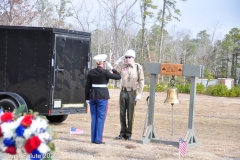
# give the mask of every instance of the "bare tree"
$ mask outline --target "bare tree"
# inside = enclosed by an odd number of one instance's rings
[[[220,29],[221,28],[221,24],[217,21],[215,22],[213,22],[211,27],[209,28],[211,29],[208,29],[211,35],[211,41],[213,46],[216,41],[216,39],[220,39],[221,38],[219,33],[218,35],[219,28]]]
[[[163,6],[162,11],[161,9],[158,13],[158,18],[157,18],[161,23],[160,35],[159,50],[158,62],[161,63],[162,59],[162,50],[163,38],[163,34],[164,28],[168,21],[171,21],[172,19],[173,18],[177,20],[179,20],[178,17],[174,16],[172,13],[172,11],[176,14],[180,16],[180,10],[175,8],[176,7],[176,3],[178,3],[174,0],[163,0]],[[163,80],[163,75],[162,77],[162,82]],[[183,0],[181,1],[185,1],[187,0]]]
[[[78,0],[77,2],[71,1],[70,3],[73,11],[73,15],[72,15],[75,20],[76,18],[77,24],[77,28],[78,28],[83,31],[90,31],[90,26],[95,22],[95,18],[92,15],[94,9],[93,8],[93,4],[88,3],[87,5],[86,2],[87,1],[80,1]]]
[[[35,19],[37,14],[37,12],[34,8],[33,2],[29,0],[1,0],[0,7],[0,24],[5,25],[33,25]]]
[[[133,0],[133,2],[129,4],[125,3],[128,1],[126,0],[98,0],[98,1],[101,6],[105,11],[113,28],[114,36],[114,44],[115,42],[114,52],[116,53],[116,57],[120,57],[119,52],[119,43],[118,37],[120,36],[117,34],[122,32],[119,32],[122,28],[126,23],[124,24],[124,19],[127,23],[128,20],[125,19],[128,15],[132,7],[136,4],[137,0]],[[124,11],[123,9],[124,7]]]
[[[141,0],[140,6],[141,12],[142,22],[141,26],[142,24],[142,30],[141,45],[141,63],[143,63],[144,55],[143,57],[144,47],[144,43],[146,42],[145,39],[145,28],[147,17],[152,18],[153,16],[153,12],[149,11],[151,9],[157,9],[157,6],[156,6],[152,4],[152,0]],[[148,53],[148,59],[150,56],[148,51]]]
[[[158,18],[157,18],[161,23],[160,40],[160,42],[158,62],[161,63],[162,50],[163,36],[163,31],[166,24],[174,18],[174,19],[179,20],[178,17],[173,15],[172,12],[173,12],[178,15],[180,16],[180,10],[178,9],[176,9],[176,3],[178,3],[174,0],[163,0],[163,6],[162,11],[161,9],[158,13]],[[183,0],[181,1],[185,1],[187,0]]]
[[[55,26],[55,27],[59,27],[63,28],[65,24],[65,21],[64,21],[67,17],[71,17],[73,15],[72,11],[70,7],[68,7],[68,4],[71,2],[68,0],[57,0],[56,5],[55,3],[55,7],[57,15],[57,20]]]
[[[54,17],[54,7],[53,3],[49,2],[49,0],[37,0],[36,4],[36,8],[38,12],[39,17],[38,22],[38,26],[52,27],[54,24],[56,20]]]

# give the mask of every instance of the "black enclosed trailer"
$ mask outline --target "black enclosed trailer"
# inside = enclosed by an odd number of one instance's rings
[[[0,26],[0,107],[6,111],[12,111],[21,105],[26,105],[25,112],[32,111],[37,112],[41,115],[45,115],[50,122],[61,122],[65,120],[69,114],[86,113],[87,111],[87,105],[85,101],[84,88],[87,75],[91,61],[90,47],[91,37],[90,33],[62,29],[52,28],[13,26]]]

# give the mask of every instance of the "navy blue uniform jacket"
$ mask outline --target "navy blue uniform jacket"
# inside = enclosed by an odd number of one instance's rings
[[[121,79],[121,75],[120,74],[117,70],[113,69],[112,70],[113,73],[110,72],[110,71],[98,66],[98,67],[91,70],[89,72],[87,76],[87,79],[85,87],[85,98],[86,100],[95,99],[110,99],[109,92],[107,87],[92,87],[92,84],[105,84],[107,85],[109,81],[109,79],[119,80]]]

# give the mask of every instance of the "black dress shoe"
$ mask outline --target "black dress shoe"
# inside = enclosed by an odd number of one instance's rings
[[[115,139],[119,140],[126,137],[125,135],[120,135],[115,138]]]
[[[105,144],[105,142],[95,142],[95,144]]]
[[[126,136],[125,140],[130,141],[131,139],[131,137],[130,136]]]

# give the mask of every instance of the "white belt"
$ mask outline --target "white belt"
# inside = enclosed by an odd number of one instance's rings
[[[106,84],[92,84],[92,87],[101,87],[104,88],[109,86]]]

